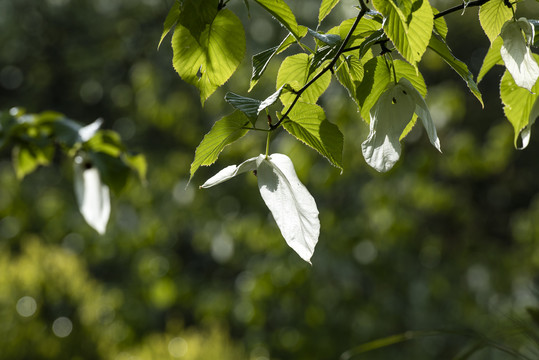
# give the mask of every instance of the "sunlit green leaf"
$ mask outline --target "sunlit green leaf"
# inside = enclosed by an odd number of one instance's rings
[[[355,101],[356,95],[356,89],[359,84],[363,78],[364,72],[363,66],[361,62],[355,55],[350,55],[345,57],[341,56],[337,65],[337,70],[334,72],[338,80],[347,90],[351,98]]]
[[[431,49],[443,58],[445,62],[453,68],[462,78],[467,84],[470,90],[476,97],[481,103],[483,107],[484,105],[482,100],[482,96],[479,90],[477,85],[474,80],[472,74],[469,70],[466,64],[455,57],[449,48],[447,44],[442,38],[435,34],[433,34],[429,44],[429,48]]]
[[[482,27],[485,32],[491,43],[497,38],[501,31],[501,29],[505,22],[511,18],[513,14],[512,10],[505,5],[505,0],[490,0],[480,6],[479,15],[479,19]]]
[[[282,24],[286,28],[293,34],[296,39],[300,39],[302,37],[300,28],[298,26],[297,21],[295,16],[290,8],[284,0],[254,0],[259,4]]]
[[[310,67],[311,57],[306,54],[302,53],[287,57],[282,63],[277,76],[277,80],[276,85],[278,89],[285,84],[289,84],[296,90],[298,90],[315,76],[317,73],[310,73]],[[328,71],[304,91],[301,97],[301,101],[308,103],[316,103],[317,100],[327,88],[331,80],[331,74]],[[283,91],[281,98],[282,103],[286,106],[291,104],[296,95],[293,93]]]
[[[439,17],[434,20],[434,28],[437,33],[445,40],[447,36],[448,32],[448,27],[446,22],[444,18],[443,17]],[[436,8],[432,7],[433,15],[435,15],[439,13],[439,12]]]
[[[219,11],[212,23],[206,26],[198,39],[194,37],[189,29],[180,24],[177,24],[172,41],[174,54],[173,63],[175,69],[183,80],[199,88],[202,103],[220,86],[224,84],[235,71],[242,60],[245,52],[245,37],[243,27],[239,19],[230,11],[225,9]]]
[[[249,124],[249,120],[245,114],[240,111],[235,111],[235,112],[219,120],[215,123],[210,131],[206,134],[196,150],[194,159],[191,165],[190,174],[190,181],[193,176],[200,166],[208,166],[214,163],[223,149],[228,145],[239,139],[247,133],[247,130],[243,128]]]
[[[434,23],[432,9],[428,1],[416,0],[403,1],[399,2],[384,0],[373,0],[373,6],[387,18],[384,24],[384,30],[402,56],[414,66],[420,61],[426,49],[430,39]]]
[[[134,154],[126,153],[122,156],[122,160],[138,175],[139,179],[142,183],[146,182],[147,167],[148,167],[146,159],[143,154]]]
[[[320,6],[318,18],[318,24],[320,24],[323,20],[332,10],[339,2],[341,0],[322,0],[322,2]]]
[[[514,128],[514,143],[516,148],[524,148],[528,145],[531,129],[531,125],[536,121],[537,113],[533,106],[538,102],[539,96],[539,83],[536,83],[531,92],[517,85],[510,73],[506,70],[502,78],[500,85],[500,93],[502,101],[504,105],[504,112],[507,118]],[[521,137],[521,145],[518,144],[519,137]],[[534,54],[535,59],[539,59],[539,56]]]
[[[283,127],[292,135],[301,141],[314,149],[329,160],[332,164],[343,171],[342,159],[343,141],[343,136],[337,126],[328,121],[322,108],[313,104],[297,103],[288,115],[289,119],[283,122]]]
[[[497,65],[504,65],[501,55],[500,51],[503,41],[501,37],[497,37],[491,44],[489,49],[483,60],[483,63],[477,78],[477,82],[478,84],[493,66]]]
[[[13,163],[17,178],[21,179],[35,170],[40,166],[49,165],[54,155],[54,146],[50,144],[42,146],[32,143],[26,143],[16,146],[13,150]]]
[[[163,31],[160,40],[158,44],[158,49],[166,36],[172,29],[175,26],[179,19],[180,15],[180,4],[179,0],[175,0],[173,5],[168,13],[163,26]]]

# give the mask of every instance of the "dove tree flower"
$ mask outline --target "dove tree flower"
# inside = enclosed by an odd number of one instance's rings
[[[517,85],[526,89],[531,92],[533,87],[539,77],[539,66],[531,54],[530,47],[534,40],[535,30],[533,25],[525,18],[521,18],[517,20],[510,20],[505,23],[501,30],[500,37],[504,40],[500,50],[501,56],[508,71],[509,71]]]
[[[400,157],[401,151],[400,138],[415,113],[421,120],[423,125],[427,132],[430,141],[441,153],[440,144],[433,121],[427,106],[422,96],[406,78],[401,78],[398,83],[392,83],[380,97],[370,111],[370,132],[368,137],[362,144],[362,152],[367,163],[379,172],[385,172],[391,169]]]
[[[257,157],[250,158],[239,165],[232,165],[223,169],[204,183],[200,188],[208,188],[214,186],[230,179],[241,173],[257,170],[258,187],[263,200],[271,212],[287,244],[304,260],[310,263],[320,232],[320,223],[318,217],[318,210],[314,199],[307,189],[300,181],[296,173],[292,162],[288,156],[277,153],[267,156],[262,154]]]

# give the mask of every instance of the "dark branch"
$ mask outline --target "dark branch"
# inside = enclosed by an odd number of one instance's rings
[[[443,11],[439,13],[434,16],[434,19],[436,19],[457,11],[462,10],[468,7],[471,7],[480,6],[484,4],[490,0],[477,0],[475,1],[470,1],[469,3],[465,3]]]

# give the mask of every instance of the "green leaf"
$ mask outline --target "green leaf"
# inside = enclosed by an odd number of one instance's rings
[[[448,32],[448,27],[446,22],[444,18],[443,17],[439,17],[434,20],[434,28],[437,33],[445,40],[447,36]],[[432,7],[433,15],[435,15],[439,13],[439,12],[436,8]]]
[[[280,22],[284,27],[290,31],[293,35],[298,40],[304,36],[297,23],[295,16],[289,6],[282,0],[254,0]]]
[[[241,21],[230,11],[226,9],[219,11],[212,23],[207,25],[198,38],[194,38],[190,30],[181,24],[177,24],[172,40],[173,54],[173,66],[183,80],[195,86],[199,89],[202,103],[220,86],[224,84],[235,71],[242,60],[245,52],[245,35]]]
[[[518,86],[509,72],[506,70],[502,78],[500,85],[500,91],[501,99],[504,105],[504,112],[507,118],[514,128],[514,141],[515,147],[521,149],[528,145],[530,128],[534,122],[538,114],[534,106],[538,102],[539,96],[539,82],[535,84],[531,92],[524,88]],[[520,136],[522,139],[522,146],[518,146],[518,140]],[[539,56],[534,54],[535,59],[539,61]]]
[[[102,130],[97,132],[88,140],[86,144],[86,148],[91,150],[94,152],[98,152],[107,154],[113,157],[118,157],[125,151],[125,147],[122,142],[119,134],[114,131],[110,130]]]
[[[102,152],[88,151],[87,153],[90,166],[95,166],[98,170],[102,180],[114,193],[118,194],[125,186],[131,170],[127,164],[118,157]]]
[[[338,80],[347,90],[351,98],[355,101],[356,95],[356,89],[359,84],[363,78],[364,74],[363,66],[360,60],[354,55],[350,55],[345,57],[343,55],[339,60],[340,62],[337,67],[335,74]]]
[[[356,97],[357,103],[360,108],[360,112],[363,119],[368,122],[370,118],[370,110],[375,104],[382,93],[384,93],[389,85],[394,82],[393,74],[383,57],[377,56],[367,62],[364,66],[364,76],[362,81],[356,90]],[[401,60],[394,60],[394,64],[397,77],[397,81],[403,77],[409,80],[413,86],[417,89],[424,98],[427,92],[424,80],[420,73],[416,73],[415,68],[409,64]]]
[[[189,30],[195,39],[200,39],[201,35],[205,30],[214,20],[218,13],[219,5],[219,0],[181,0],[180,16],[177,22]]]
[[[298,54],[287,57],[282,63],[277,76],[276,86],[279,88],[288,83],[294,90],[298,90],[314,77],[317,73],[310,73],[310,68],[311,56],[303,53]],[[304,102],[314,104],[323,92],[326,90],[330,83],[331,79],[331,74],[328,71],[302,93],[301,100]],[[294,93],[282,91],[281,100],[284,106],[290,105],[296,96]]]
[[[44,166],[50,164],[54,155],[54,145],[48,144],[43,146],[33,143],[26,143],[16,146],[13,150],[13,162],[17,178],[21,179],[32,172],[37,169],[38,166]]]
[[[318,20],[318,24],[320,24],[326,16],[328,16],[334,7],[338,4],[340,0],[322,0],[322,2],[319,11]]]
[[[313,30],[309,28],[308,29],[309,34],[313,36],[315,38],[328,45],[333,46],[339,44],[342,40],[340,36],[336,34],[324,34]]]
[[[479,15],[480,24],[485,32],[491,43],[497,38],[501,31],[502,27],[506,21],[512,18],[513,14],[512,10],[506,6],[504,0],[490,0],[480,6]]]
[[[484,59],[479,73],[477,79],[478,84],[482,79],[488,72],[490,69],[496,65],[504,65],[503,60],[501,56],[500,50],[503,44],[503,41],[501,37],[497,37],[491,44],[489,49]]]
[[[304,143],[317,151],[329,160],[331,164],[343,171],[342,159],[343,141],[343,136],[337,126],[326,120],[325,114],[322,108],[313,104],[300,103],[298,102],[290,112],[287,119],[283,123],[283,127],[292,135]]]
[[[279,46],[273,47],[255,55],[252,58],[252,67],[253,67],[249,91],[251,91],[267,68],[267,66],[273,57],[277,54],[283,51],[296,41],[295,39],[290,33],[281,43]]]
[[[433,33],[429,44],[429,48],[431,49],[443,58],[446,63],[458,73],[467,84],[470,90],[476,97],[484,108],[484,104],[482,100],[482,96],[479,90],[477,85],[474,80],[472,74],[469,70],[466,64],[455,57],[452,53],[446,42],[439,36]]]
[[[189,182],[200,166],[208,166],[214,163],[223,149],[228,145],[234,142],[246,134],[247,130],[243,128],[249,124],[249,120],[245,114],[239,111],[236,111],[231,114],[222,118],[216,122],[210,131],[206,134],[196,150],[194,159],[191,165]]]
[[[254,126],[258,117],[259,113],[276,102],[278,100],[283,88],[282,86],[278,90],[263,101],[246,97],[230,92],[225,95],[225,100],[235,108],[243,112],[249,119]]]
[[[173,5],[168,13],[163,26],[163,31],[157,48],[159,49],[160,46],[162,42],[166,36],[172,29],[175,26],[179,19],[180,15],[180,1],[176,0],[175,1]]]
[[[432,32],[434,23],[432,9],[428,1],[420,0],[414,0],[400,1],[398,5],[394,0],[373,0],[373,6],[386,17],[384,25],[384,30],[402,56],[415,67],[422,57],[428,45]]]
[[[123,153],[122,160],[138,175],[139,179],[143,184],[146,182],[147,166],[147,162],[145,156],[142,154],[135,154]]]

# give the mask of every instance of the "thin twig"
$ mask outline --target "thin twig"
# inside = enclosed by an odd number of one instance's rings
[[[457,11],[464,9],[468,7],[480,6],[491,0],[475,0],[477,1],[473,1],[459,5],[449,9],[443,11],[435,15],[434,14],[434,19],[436,19]]]
[[[328,65],[321,70],[316,76],[304,85],[301,89],[296,92],[296,96],[291,104],[283,116],[279,120],[276,124],[270,126],[270,130],[274,130],[280,126],[284,119],[286,119],[292,109],[298,101],[304,91],[308,88],[322,76],[328,71],[331,70],[338,60],[340,56],[344,51],[346,46],[357,26],[359,22],[368,10],[369,10],[364,1],[365,0],[359,0],[360,4],[360,11],[355,21],[343,42],[342,43],[336,54]]]

